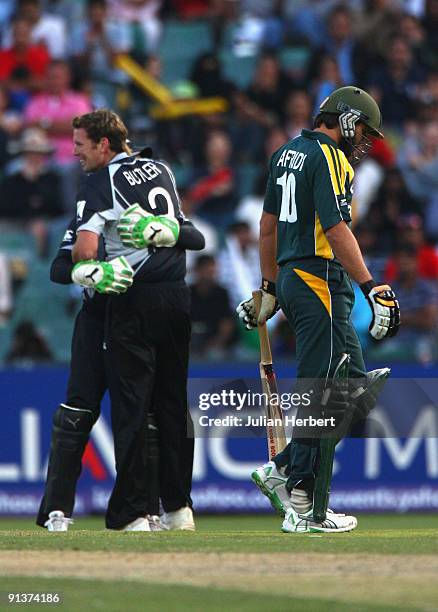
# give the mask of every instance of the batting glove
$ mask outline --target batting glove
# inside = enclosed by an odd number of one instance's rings
[[[179,236],[180,226],[177,219],[166,215],[157,216],[148,212],[141,208],[139,204],[135,204],[124,211],[119,220],[117,228],[120,238],[124,246],[139,249],[145,248],[150,246],[157,247],[173,247],[177,242]]]
[[[242,301],[237,307],[236,311],[245,326],[248,330],[254,329],[258,325],[262,325],[276,313],[279,309],[279,305],[276,298],[275,283],[262,278],[262,298],[260,312],[258,318],[256,312],[254,300],[252,297],[250,299]]]
[[[133,284],[133,270],[125,257],[119,257],[107,262],[90,260],[77,263],[74,267],[71,275],[73,282],[84,287],[93,289],[100,293],[107,294],[118,294],[125,293],[129,287]]]
[[[375,340],[380,340],[386,337],[390,337],[395,336],[398,331],[400,324],[400,311],[399,304],[394,293],[389,285],[376,286],[373,280],[364,283],[360,286],[370,306],[372,313],[372,320],[369,329],[370,334]]]

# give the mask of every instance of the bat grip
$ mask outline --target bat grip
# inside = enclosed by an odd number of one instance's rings
[[[262,365],[268,365],[272,364],[272,356],[270,344],[267,327],[266,323],[257,326],[259,337],[260,347],[261,361]],[[254,300],[254,304],[257,318],[260,312],[262,300],[262,290],[255,290],[252,294]]]

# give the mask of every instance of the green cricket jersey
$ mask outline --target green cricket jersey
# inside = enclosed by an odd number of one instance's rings
[[[264,211],[278,216],[277,239],[277,263],[281,265],[297,259],[316,257],[332,260],[334,256],[324,232],[341,221],[351,222],[352,183],[354,172],[345,155],[333,140],[321,132],[306,130],[275,152],[271,159],[269,176],[264,203]]]

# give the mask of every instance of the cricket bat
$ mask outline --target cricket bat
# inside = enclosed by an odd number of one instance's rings
[[[273,368],[272,356],[267,326],[266,323],[257,327],[259,336],[260,350],[260,374],[263,392],[266,398],[265,408],[266,414],[268,420],[274,420],[275,425],[266,424],[269,460],[283,450],[287,443],[284,426],[283,412],[279,403],[279,397],[276,378]],[[257,290],[252,293],[257,316],[260,310],[262,297],[262,290]]]

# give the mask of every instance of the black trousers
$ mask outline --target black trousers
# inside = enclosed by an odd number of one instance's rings
[[[67,388],[66,406],[92,411],[93,423],[97,420],[100,414],[100,404],[107,388],[107,381],[102,348],[104,331],[104,317],[99,317],[83,309],[76,316],[72,340],[70,373]],[[38,525],[43,526],[51,510],[62,510],[66,516],[70,517],[73,512],[77,482],[81,472],[82,462],[82,455],[88,439],[88,435],[74,437],[67,434],[57,434],[53,432],[45,489],[36,521]]]
[[[160,495],[165,512],[191,505],[190,494],[193,453],[193,439],[188,439],[187,434],[191,423],[188,419],[187,384],[190,332],[190,291],[184,282],[153,285],[139,282],[131,287],[126,294],[109,298],[106,321],[105,340],[111,373],[109,385],[115,448],[117,478],[106,516],[107,528],[117,528],[144,514],[144,484],[148,477],[144,451],[144,426],[147,413],[153,408],[159,431],[160,465]]]

